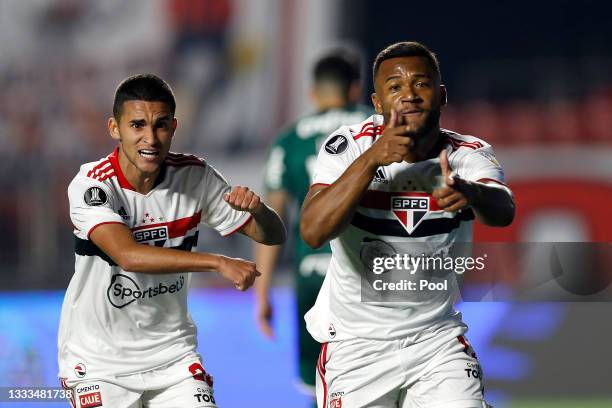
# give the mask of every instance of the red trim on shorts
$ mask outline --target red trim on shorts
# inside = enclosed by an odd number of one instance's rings
[[[63,389],[71,392],[71,395],[69,399],[68,399],[70,403],[73,408],[76,408],[76,402],[75,397],[74,390],[70,389],[67,384],[66,382],[67,378],[60,377],[60,382]]]
[[[224,237],[230,236],[231,235],[239,230],[243,227],[249,222],[250,222],[253,217],[251,213],[249,213],[249,215],[245,221],[240,225],[235,228],[228,233],[221,235]]]
[[[321,350],[317,364],[317,371],[321,379],[323,386],[323,407],[327,408],[327,385],[325,379],[325,375],[326,371],[325,366],[327,358],[327,349],[328,343],[322,343]]]
[[[90,229],[87,235],[88,240],[89,239],[91,234],[97,227],[107,224],[118,224],[125,225],[124,223],[115,221],[110,221],[112,222],[103,222],[95,225],[91,228]]]
[[[458,335],[460,336],[457,336],[458,341],[464,346],[464,352],[469,355],[470,355],[469,351],[470,345],[466,338],[462,335]],[[471,354],[471,355],[473,358],[477,358],[476,355],[476,354],[473,350]]]

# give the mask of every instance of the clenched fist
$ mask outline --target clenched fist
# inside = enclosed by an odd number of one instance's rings
[[[262,205],[260,197],[247,187],[240,186],[236,186],[228,193],[224,194],[223,199],[234,209],[240,211],[244,211],[252,213],[256,213],[260,211]]]
[[[225,278],[231,281],[238,290],[243,291],[247,290],[255,281],[256,277],[261,276],[261,272],[257,271],[255,263],[253,262],[238,258],[233,258],[221,256],[217,269],[219,274]]]

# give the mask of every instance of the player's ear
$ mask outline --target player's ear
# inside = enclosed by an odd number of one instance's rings
[[[317,92],[316,85],[314,85],[310,87],[309,91],[309,95],[310,101],[313,105],[317,106],[318,104],[318,97]]]
[[[360,99],[362,94],[363,88],[361,84],[357,82],[350,84],[348,95],[348,99],[349,103],[358,103]]]
[[[375,92],[371,94],[371,99],[374,107],[377,114],[383,114],[383,111],[381,102],[376,92]]]
[[[448,101],[447,98],[447,90],[445,86],[446,85],[441,84],[440,87],[440,106],[446,106]]]
[[[112,117],[108,119],[108,124],[107,124],[110,135],[114,140],[120,141],[121,137],[120,136],[118,123],[114,117]]]
[[[175,132],[177,128],[178,122],[176,117],[173,117],[172,122],[172,132],[174,135],[174,131]]]

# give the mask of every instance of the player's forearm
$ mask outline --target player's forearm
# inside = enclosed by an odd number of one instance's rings
[[[329,186],[311,196],[309,195],[305,201],[302,209],[300,225],[301,236],[308,245],[314,248],[318,248],[339,234],[350,222],[363,194],[367,189],[375,174],[377,166],[367,155],[362,155],[350,165],[338,180]]]
[[[255,250],[255,261],[257,268],[261,275],[256,281],[255,286],[257,298],[259,302],[267,302],[269,299],[269,289],[271,285],[273,274],[280,256],[282,247],[280,245],[266,246],[268,245],[257,244]]]
[[[151,246],[142,244],[134,243],[121,251],[121,255],[114,259],[121,268],[126,271],[154,274],[177,273],[207,271],[217,271],[221,260],[222,256],[216,254],[191,252],[174,249]]]
[[[278,245],[271,245],[255,244],[255,261],[257,268],[261,275],[256,281],[254,286],[256,291],[257,301],[261,303],[269,303],[269,290],[272,281],[272,277],[277,265],[278,260],[281,254],[282,246]],[[286,208],[290,200],[290,196],[284,189],[269,191],[264,200],[270,208],[274,210],[279,217],[284,221],[286,214]]]
[[[285,242],[286,238],[286,229],[281,219],[274,210],[262,203],[258,209],[258,210],[251,213],[253,217],[255,226],[253,237],[254,240],[265,245],[279,245]]]
[[[468,201],[475,213],[479,221],[486,225],[491,226],[503,227],[511,224],[515,215],[515,205],[513,197],[509,189],[500,185],[479,183],[473,182],[471,185]]]

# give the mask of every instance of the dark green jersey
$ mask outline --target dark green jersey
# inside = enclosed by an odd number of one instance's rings
[[[373,113],[372,109],[359,105],[344,108],[324,111],[304,116],[280,134],[270,149],[265,171],[265,186],[268,191],[284,190],[289,194],[298,211],[309,189],[313,171],[321,144],[330,134],[342,126],[360,123]],[[321,347],[310,335],[306,329],[303,316],[313,305],[323,281],[331,256],[329,243],[316,250],[309,247],[301,238],[299,231],[299,213],[290,228],[295,242],[294,254],[295,268],[297,273],[296,284],[298,335],[299,370],[302,381],[313,388],[315,384],[315,365]]]
[[[340,109],[327,110],[304,116],[280,134],[270,149],[265,172],[265,186],[268,191],[283,190],[289,193],[295,205],[300,207],[309,189],[313,169],[321,143],[333,132],[343,125],[349,125],[361,122],[372,114],[372,109],[361,105],[355,105]],[[299,216],[291,227],[295,240],[295,256],[300,275],[307,276],[318,269],[316,257],[306,264],[301,264],[305,257],[312,254],[330,252],[329,244],[318,250],[313,250],[304,243],[299,234]],[[321,274],[324,274],[327,264]]]

